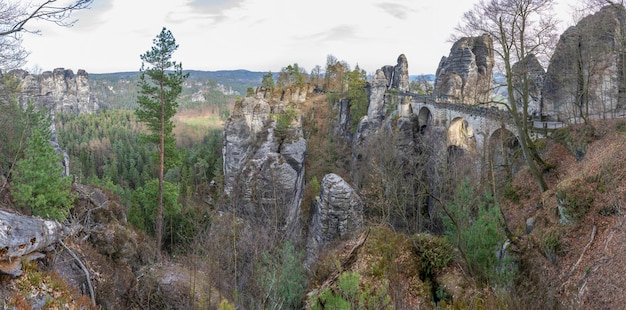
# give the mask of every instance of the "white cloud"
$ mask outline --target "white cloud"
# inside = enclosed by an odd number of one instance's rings
[[[388,64],[394,64],[398,56],[403,53],[408,57],[410,74],[434,73],[441,57],[448,54],[451,43],[447,41],[464,12],[472,8],[472,3],[465,0],[441,0],[437,1],[389,0],[382,2],[374,0],[353,1],[343,0],[143,0],[96,0],[90,10],[75,12],[79,22],[72,28],[64,28],[42,23],[32,24],[44,31],[42,36],[25,35],[24,46],[32,51],[28,66],[36,65],[49,71],[55,67],[76,69],[83,68],[90,72],[136,71],[141,65],[139,55],[151,47],[152,40],[164,26],[172,31],[180,47],[174,56],[187,69],[215,70],[230,69],[246,69],[260,71],[278,71],[282,67],[295,62],[309,71],[315,65],[325,65],[326,55],[331,54],[353,66],[357,63],[369,72]]]

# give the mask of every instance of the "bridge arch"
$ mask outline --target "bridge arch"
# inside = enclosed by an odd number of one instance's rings
[[[501,179],[508,180],[508,177],[515,173],[520,168],[523,163],[523,157],[520,143],[518,138],[515,133],[503,127],[497,129],[490,135],[488,145],[488,158],[490,165],[495,173],[504,178],[498,178]]]
[[[433,114],[429,108],[425,106],[422,106],[419,110],[417,116],[420,133],[423,133],[432,126],[433,118]]]
[[[472,153],[476,153],[476,137],[473,128],[469,124],[469,122],[462,117],[455,117],[450,123],[446,131],[447,141],[447,146],[449,147],[454,146],[468,152]]]

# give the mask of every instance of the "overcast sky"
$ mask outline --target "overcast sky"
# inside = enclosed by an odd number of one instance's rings
[[[208,70],[221,70],[244,69],[255,71],[278,71],[283,67],[295,63],[309,71],[316,65],[325,66],[327,55],[331,54],[340,60],[345,60],[352,68],[356,64],[370,73],[385,65],[394,65],[399,54],[405,54],[408,60],[410,74],[434,73],[442,56],[448,56],[452,43],[448,41],[464,12],[470,10],[477,0],[220,0],[95,0],[91,9],[77,12],[72,16],[79,19],[72,28],[64,28],[52,24],[34,23],[30,27],[42,30],[41,35],[25,34],[23,44],[31,53],[25,68],[31,70],[37,67],[43,71],[61,67],[74,70],[84,69],[89,73],[103,73],[140,70],[141,62],[139,55],[150,49],[154,38],[164,26],[171,30],[180,47],[173,58],[183,63],[183,69]],[[567,8],[561,7],[561,13],[567,14]]]

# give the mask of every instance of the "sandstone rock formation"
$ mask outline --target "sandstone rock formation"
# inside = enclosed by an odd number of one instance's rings
[[[528,109],[527,110],[529,115],[538,117],[542,115],[542,91],[545,75],[545,71],[534,54],[530,54],[521,61],[514,64],[512,68],[514,74],[515,89],[523,89],[522,81],[517,81],[515,77],[523,74],[528,77],[529,81],[528,89],[529,97]],[[522,111],[521,100],[519,94],[515,92],[514,96],[518,105],[518,110]]]
[[[381,68],[385,75],[388,81],[388,88],[393,88],[397,89],[402,92],[408,91],[409,85],[409,81],[408,62],[406,57],[404,54],[400,54],[397,60],[397,65],[393,66],[388,65]]]
[[[350,101],[344,98],[338,100],[334,106],[331,111],[335,117],[332,123],[332,132],[335,137],[343,139],[346,141],[352,141],[353,135],[351,128]]]
[[[466,37],[462,38],[455,43],[451,49],[448,57],[443,57],[440,62],[437,70],[433,95],[436,99],[467,104],[475,104],[491,100],[491,86],[494,62],[493,43],[491,36],[485,34],[477,37]]]
[[[58,68],[51,71],[46,71],[39,75],[32,75],[23,70],[14,70],[9,73],[22,82],[22,93],[20,96],[20,102],[24,103],[29,100],[33,100],[36,106],[45,107],[52,111],[79,114],[96,112],[99,108],[99,103],[91,93],[88,78],[88,73],[84,70],[80,69],[75,75],[72,70],[62,68]]]
[[[603,8],[598,12],[584,18],[576,25],[569,28],[562,34],[552,57],[546,73],[545,83],[543,88],[544,114],[555,115],[562,121],[574,121],[580,118],[580,113],[588,113],[590,118],[614,117],[625,113],[626,89],[624,67],[626,63],[623,53],[623,44],[626,31],[626,9],[621,6],[608,6]]]
[[[411,113],[410,108],[411,97],[402,96],[401,93],[407,92],[409,83],[408,64],[407,58],[403,54],[398,57],[396,66],[387,65],[377,70],[375,75],[368,84],[369,93],[368,113],[359,123],[353,138],[352,145],[353,152],[352,169],[353,178],[358,185],[360,177],[356,177],[363,161],[366,160],[369,146],[368,145],[370,139],[382,126],[388,116],[389,111],[398,111],[401,116],[407,116]]]
[[[280,102],[270,102],[263,98],[264,94],[259,93],[254,97],[247,97],[235,107],[233,114],[224,126],[224,145],[223,149],[224,167],[224,188],[240,216],[249,220],[264,221],[272,213],[272,220],[278,218],[279,223],[273,223],[285,228],[288,232],[295,232],[303,190],[304,166],[306,146],[299,117],[292,118],[291,125],[284,132],[278,131],[275,119],[282,117],[284,111],[290,103]]]
[[[379,120],[385,116],[384,104],[392,101],[397,98],[391,98],[392,95],[385,91],[393,89],[399,93],[409,92],[409,80],[408,63],[406,55],[402,54],[398,57],[396,66],[387,65],[378,70],[374,78],[370,84],[370,104],[368,108],[368,116],[371,120],[375,118]],[[409,107],[410,99],[406,97],[400,97],[397,103],[398,105],[398,110],[405,110]]]
[[[21,84],[21,92],[18,97],[19,103],[26,104],[32,101],[37,109],[45,109],[49,111],[51,122],[51,142],[56,151],[63,157],[64,176],[69,175],[69,156],[60,148],[56,131],[55,116],[55,112],[60,112],[76,114],[89,113],[95,113],[99,108],[99,104],[90,90],[87,71],[80,69],[75,76],[72,70],[66,70],[62,68],[58,68],[51,72],[46,71],[39,75],[32,75],[23,70],[14,70],[8,73],[17,79]]]
[[[375,74],[373,78],[369,84],[369,100],[367,117],[366,121],[372,121],[377,122],[381,121],[385,116],[385,96],[387,91],[392,84],[392,82],[385,73],[383,69],[378,69]]]
[[[313,203],[312,217],[309,229],[309,237],[307,243],[307,249],[308,253],[307,260],[310,264],[319,251],[320,247],[350,233],[355,232],[363,226],[363,204],[360,198],[354,189],[338,175],[332,173],[327,175],[322,179],[320,194]]]
[[[312,93],[314,88],[310,84],[306,84],[302,86],[293,85],[288,87],[283,88],[269,89],[264,86],[260,86],[255,89],[256,96],[267,100],[272,100],[280,102],[302,103],[306,100],[308,96]]]
[[[457,119],[451,123],[447,131],[447,136],[448,146],[455,146],[462,149],[472,153],[476,153],[476,139],[475,134],[472,128],[466,120],[462,119]]]

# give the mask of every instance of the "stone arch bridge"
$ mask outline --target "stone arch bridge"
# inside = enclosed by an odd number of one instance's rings
[[[433,130],[445,133],[448,152],[452,148],[485,157],[508,152],[519,152],[519,132],[509,112],[497,108],[446,102],[435,101],[431,97],[408,93],[400,95],[408,96],[412,98],[408,106],[400,110],[401,116],[410,113],[417,115],[418,123],[422,131]],[[562,123],[553,123],[534,121],[531,135],[535,138],[547,136],[551,130],[562,127]]]

